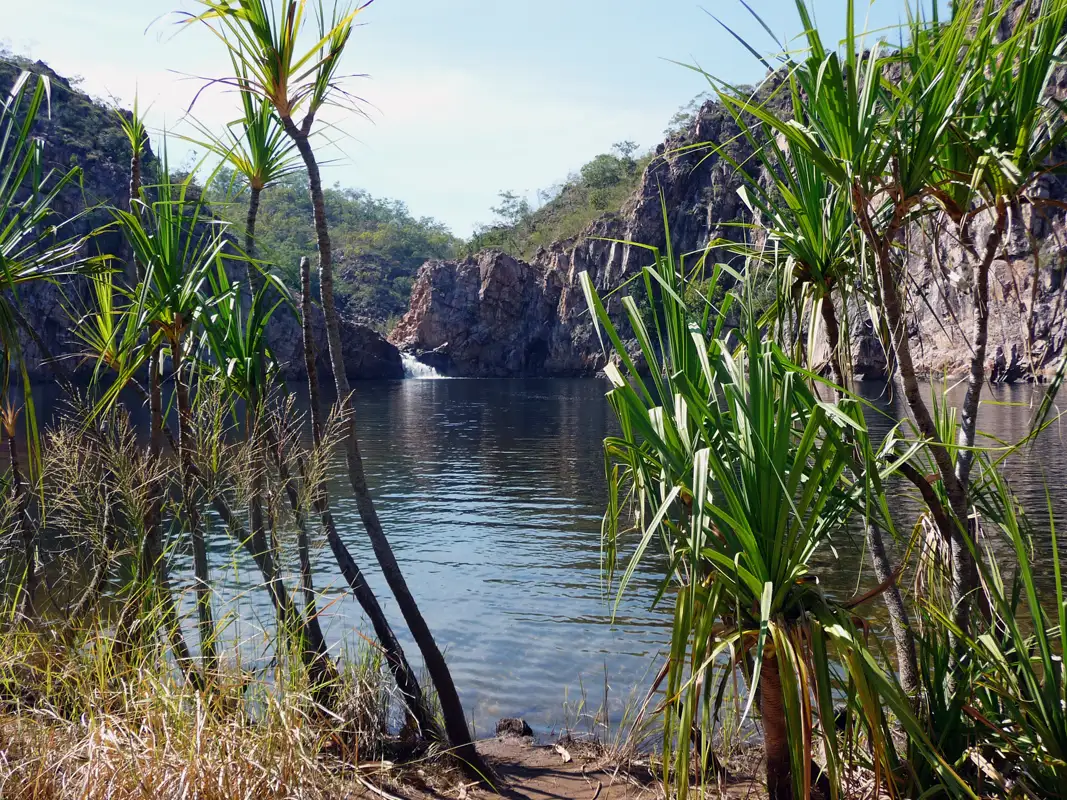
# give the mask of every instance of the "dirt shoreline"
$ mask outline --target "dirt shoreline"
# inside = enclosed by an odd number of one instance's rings
[[[372,800],[429,800],[433,798],[448,798],[452,800],[488,800],[499,797],[521,800],[657,800],[663,797],[662,785],[646,761],[624,763],[598,745],[581,742],[569,742],[561,746],[539,744],[531,737],[498,737],[478,742],[477,749],[497,773],[499,780],[496,792],[455,778],[451,783],[441,775],[405,775],[400,779],[386,772],[365,774],[365,790],[351,796]],[[725,777],[719,789],[721,798],[764,798],[766,793],[760,781],[749,778]]]

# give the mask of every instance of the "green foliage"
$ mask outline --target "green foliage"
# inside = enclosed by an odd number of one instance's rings
[[[633,535],[632,554],[617,587],[619,598],[657,540],[668,564],[658,596],[674,599],[675,618],[666,673],[664,776],[681,799],[689,793],[690,730],[715,731],[724,687],[743,669],[747,686],[746,716],[760,694],[769,759],[776,729],[787,766],[767,770],[773,796],[787,796],[782,781],[792,782],[793,797],[811,797],[813,740],[823,744],[830,786],[839,786],[843,759],[833,719],[835,698],[846,686],[876,774],[891,775],[900,766],[888,724],[890,711],[921,747],[918,752],[952,795],[969,796],[967,788],[926,736],[906,697],[866,644],[850,605],[824,591],[815,566],[817,554],[829,550],[859,502],[844,474],[853,457],[851,431],[866,432],[861,414],[821,402],[804,370],[791,363],[775,342],[762,337],[747,288],[712,306],[725,269],[715,266],[699,292],[689,292],[686,269],[672,254],[652,249],[642,276],[645,296],[657,298],[661,312],[648,327],[632,294],[621,301],[649,370],[637,370],[587,273],[580,277],[596,327],[619,362],[604,368],[612,387],[608,395],[622,433],[605,441],[611,503],[604,524],[606,561],[612,574],[624,541]],[[740,308],[741,329],[727,335],[730,308]],[[777,701],[780,720],[769,710]]]
[[[414,275],[426,260],[452,257],[458,242],[445,225],[431,218],[415,218],[401,201],[376,198],[363,190],[335,187],[323,191],[337,263],[336,288],[339,303],[350,312],[382,326],[407,311]],[[299,290],[299,258],[314,255],[316,238],[306,175],[302,172],[288,175],[263,192],[257,223],[256,254],[291,290]],[[247,209],[247,192],[231,173],[223,169],[207,189],[215,213],[232,224],[234,231],[243,231]]]
[[[851,1],[841,49],[826,47],[805,0],[796,0],[806,47],[799,56],[783,55],[780,75],[759,93],[711,80],[741,136],[710,146],[742,176],[756,247],[716,241],[710,245],[757,260],[773,271],[776,301],[756,313],[752,271],[716,306],[718,271],[686,270],[671,252],[652,251],[644,279],[645,301],[624,297],[621,304],[648,370],[638,370],[587,275],[582,278],[594,322],[610,342],[607,374],[621,435],[605,442],[610,491],[604,530],[609,575],[625,544],[632,554],[619,583],[619,593],[657,540],[668,564],[659,596],[675,603],[675,621],[665,673],[665,782],[680,799],[689,791],[691,731],[714,736],[722,686],[737,669],[746,673],[746,712],[760,697],[770,797],[811,796],[809,763],[820,741],[831,796],[842,796],[842,750],[830,719],[832,697],[848,699],[847,741],[860,736],[863,764],[888,796],[986,796],[1067,797],[1067,689],[1062,660],[1067,615],[1053,521],[1055,596],[1040,598],[1032,571],[1032,540],[1002,475],[974,443],[984,367],[989,265],[997,255],[1008,212],[1043,205],[1037,179],[1060,170],[1065,115],[1049,84],[1067,49],[1067,0],[1028,2],[1005,33],[1007,5],[984,0],[958,4],[947,21],[919,10],[909,17],[900,46],[861,48]],[[906,526],[916,531],[919,576],[910,619],[922,620],[907,693],[854,608],[890,588],[897,574],[854,602],[841,603],[818,589],[814,558],[853,512],[894,531],[883,481],[894,473],[908,477],[923,497],[922,512]],[[980,273],[975,292],[975,358],[964,403],[957,409],[936,394],[928,407],[917,382],[904,315],[909,289],[901,250],[940,225],[949,226]],[[850,350],[837,320],[865,307],[893,353],[913,422],[898,426],[877,457],[843,371],[834,367],[833,404],[822,401],[815,352],[822,323],[834,349]],[[1009,544],[1017,562],[1004,569],[977,544],[994,535]],[[980,248],[969,228],[984,216],[994,230]],[[900,595],[890,609],[897,630],[909,631]],[[724,337],[731,300],[741,307],[740,327]],[[735,155],[737,140],[746,142],[758,172]],[[901,673],[910,649],[895,637]],[[976,453],[984,468],[973,483],[968,477]],[[1052,408],[1046,402],[1036,418],[1043,425]],[[1025,442],[997,444],[1011,453]],[[891,734],[890,717],[905,737]]]
[[[698,112],[705,102],[710,99],[711,95],[707,91],[699,94],[691,101],[678,109],[669,121],[663,133],[667,137],[675,136],[687,131],[695,120]]]
[[[652,154],[639,155],[637,143],[625,141],[614,144],[611,152],[598,155],[558,188],[539,193],[540,207],[534,208],[526,198],[509,191],[500,192],[500,204],[491,209],[498,218],[497,222],[480,228],[462,248],[463,253],[470,254],[486,248],[499,248],[519,258],[528,259],[541,247],[579,235],[596,219],[605,213],[618,211],[638,187],[644,170],[652,161]]]

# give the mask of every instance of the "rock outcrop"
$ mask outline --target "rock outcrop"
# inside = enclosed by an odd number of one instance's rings
[[[341,320],[342,347],[346,371],[350,379],[399,379],[405,377],[400,351],[374,329],[342,315]],[[303,353],[303,343],[300,321],[293,309],[283,306],[276,311],[268,330],[268,344],[280,366],[283,380],[302,381],[307,377]],[[332,386],[328,356],[324,315],[318,306],[313,306],[312,331],[316,346],[318,372],[327,386]]]
[[[751,152],[730,115],[715,101],[702,106],[688,130],[661,143],[637,190],[619,213],[602,216],[580,236],[539,250],[527,264],[498,251],[486,251],[463,261],[431,261],[420,270],[413,288],[411,308],[389,337],[393,343],[452,375],[592,375],[606,363],[602,346],[592,327],[577,277],[586,270],[621,327],[620,300],[628,281],[651,260],[648,250],[625,242],[664,247],[665,241],[662,207],[666,207],[672,245],[677,253],[700,253],[714,239],[737,240],[748,231],[738,224],[753,221],[737,192],[742,182],[731,161],[755,170]],[[1013,380],[1050,371],[1067,348],[1063,244],[1067,231],[1062,210],[1049,207],[1017,215],[991,282],[992,317],[989,334],[990,372],[997,349],[1016,354],[1014,364],[996,372],[998,379]],[[922,251],[911,250],[909,324],[917,367],[926,374],[962,375],[968,369],[973,308],[962,249],[947,236]],[[885,377],[889,361],[864,309],[851,309],[854,373],[867,378]],[[1049,178],[1043,188],[1054,201],[1067,200],[1067,181]],[[721,158],[709,148],[680,149],[703,142],[728,142],[730,160]],[[1065,72],[1054,89],[1060,98],[1067,96]],[[987,234],[978,223],[976,230],[979,246]],[[712,258],[728,261],[728,254],[718,250]]]
[[[390,335],[390,341],[445,372],[457,376],[592,375],[605,365],[603,348],[589,315],[578,275],[587,272],[624,333],[627,329],[620,316],[622,288],[651,258],[646,246],[663,247],[666,241],[662,214],[665,206],[673,247],[680,253],[699,253],[711,239],[740,240],[744,231],[731,223],[745,220],[745,208],[737,192],[743,181],[728,161],[703,148],[677,152],[688,145],[710,141],[731,142],[729,156],[742,162],[745,145],[735,141],[740,131],[728,113],[716,103],[706,103],[687,130],[671,137],[657,148],[657,157],[644,173],[638,189],[618,214],[604,214],[579,236],[539,250],[528,263],[492,249],[462,261],[437,261],[424,264],[413,285],[411,308]]]

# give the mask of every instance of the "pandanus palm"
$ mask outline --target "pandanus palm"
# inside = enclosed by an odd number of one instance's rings
[[[722,689],[713,687],[714,667],[726,663],[721,680],[726,682],[736,666],[752,662],[746,711],[759,702],[766,746],[768,790],[773,798],[810,797],[814,740],[822,740],[830,791],[838,797],[842,776],[833,713],[836,659],[855,691],[855,705],[870,746],[874,773],[891,787],[898,765],[883,704],[894,712],[953,792],[967,793],[948,765],[941,759],[911,712],[909,699],[878,666],[854,621],[852,608],[871,595],[839,603],[822,590],[813,563],[856,506],[852,484],[842,479],[854,451],[846,432],[864,429],[860,414],[823,403],[807,384],[807,374],[791,364],[774,343],[762,340],[754,316],[742,307],[741,343],[735,348],[722,333],[733,297],[716,310],[706,298],[687,303],[687,275],[672,254],[651,253],[652,265],[643,271],[646,295],[660,307],[649,329],[632,295],[621,302],[649,369],[637,370],[588,275],[580,277],[594,320],[620,364],[604,368],[613,386],[608,396],[623,432],[606,442],[612,503],[604,525],[610,564],[619,553],[622,515],[632,513],[640,537],[618,587],[619,596],[654,539],[661,540],[669,566],[661,592],[675,597],[675,620],[666,675],[665,736],[667,778],[682,799],[688,793],[691,729],[699,727],[706,748],[716,726]],[[715,268],[708,297],[722,273]]]
[[[181,466],[184,519],[192,547],[201,647],[207,672],[215,671],[216,661],[208,562],[192,449],[192,411],[189,394],[189,382],[193,362],[188,356],[197,339],[196,332],[204,306],[201,290],[226,246],[221,228],[207,216],[192,184],[193,174],[180,181],[172,177],[164,153],[157,183],[135,203],[135,211],[112,210],[117,226],[123,234],[144,277],[134,292],[131,323],[147,337],[144,353],[154,362],[163,351],[169,356],[178,411],[178,449]],[[152,391],[153,418],[162,425],[162,413],[154,408],[160,399]],[[112,398],[123,381],[118,381],[108,394]],[[140,366],[144,359],[137,359],[131,365]],[[154,370],[162,364],[150,363]]]
[[[255,260],[256,227],[262,192],[268,187],[296,171],[298,167],[294,143],[282,127],[270,100],[258,94],[242,89],[239,93],[242,105],[242,117],[226,128],[222,136],[217,136],[210,128],[198,124],[200,136],[192,140],[222,158],[246,184],[248,191],[248,202],[244,245],[249,285],[254,293],[264,284]],[[241,87],[249,84],[247,69],[235,58],[234,65]]]
[[[850,375],[851,345],[847,322],[850,301],[875,298],[858,296],[854,289],[860,287],[855,222],[848,195],[830,180],[814,160],[802,149],[794,149],[765,123],[761,123],[742,113],[749,97],[710,78],[723,105],[754,152],[763,174],[755,178],[731,158],[722,143],[710,143],[714,151],[731,164],[745,181],[740,193],[754,216],[753,228],[766,234],[770,241],[762,248],[733,247],[754,260],[767,262],[780,274],[781,297],[791,299],[796,306],[795,331],[808,330],[807,347],[798,347],[798,354],[812,361],[816,356],[817,333],[824,332],[828,361],[837,399],[844,400]],[[914,696],[919,688],[914,636],[905,604],[897,584],[891,581],[883,596],[890,616],[890,624],[896,645],[901,680],[905,691]],[[865,535],[877,582],[886,583],[894,574],[878,522],[865,514]],[[777,90],[788,92],[794,121],[802,126],[807,122],[804,98],[792,76]],[[779,308],[778,320],[785,321],[793,309]],[[838,306],[845,312],[839,319]]]
[[[941,24],[935,13],[929,23],[920,19],[912,25],[912,37],[925,49],[912,65],[907,64],[910,44],[889,55],[881,45],[859,53],[853,1],[847,3],[846,33],[841,54],[826,47],[805,0],[796,0],[808,50],[800,59],[787,58],[783,67],[793,78],[804,100],[805,119],[796,121],[753,103],[738,101],[735,106],[787,140],[791,152],[809,157],[848,198],[872,266],[872,284],[877,288],[876,329],[885,329],[907,404],[937,466],[951,514],[934,514],[945,523],[940,533],[951,546],[953,567],[953,601],[959,627],[967,629],[971,594],[977,584],[977,570],[966,541],[967,499],[964,485],[958,478],[949,445],[942,438],[921,390],[911,348],[906,317],[906,265],[901,257],[901,243],[910,223],[931,209],[932,185],[938,175],[937,158],[950,140],[953,122],[983,76],[972,56],[982,38],[993,36],[992,24],[976,14],[977,1],[957,3],[951,21]]]
[[[366,479],[357,433],[355,409],[345,368],[333,283],[332,249],[318,162],[310,139],[323,108],[333,104],[357,110],[351,96],[342,89],[341,60],[357,15],[370,4],[336,6],[330,14],[321,1],[315,6],[318,30],[307,50],[301,44],[301,36],[307,21],[307,0],[201,0],[207,11],[186,17],[188,22],[205,22],[221,40],[240,67],[237,74],[224,82],[268,100],[297,149],[307,170],[318,245],[320,297],[325,320],[329,359],[338,397],[347,404],[346,458],[350,480],[360,515],[377,559],[425,661],[440,700],[447,734],[456,754],[478,774],[488,774],[487,767],[474,748],[459,696],[444,658],[408,586],[380,522]]]

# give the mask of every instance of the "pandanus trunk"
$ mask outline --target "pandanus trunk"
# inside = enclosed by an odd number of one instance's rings
[[[154,580],[159,590],[163,626],[176,661],[187,681],[199,691],[205,688],[203,678],[196,669],[183,633],[169,574],[169,567],[163,549],[162,516],[165,488],[163,480],[156,476],[152,482],[149,513],[139,568],[143,585],[149,585]],[[161,371],[162,356],[160,348],[156,347],[149,358],[149,398],[151,421],[149,455],[153,471],[157,470],[161,459],[164,424],[163,415]],[[139,603],[131,602],[127,609],[136,614]],[[119,630],[128,630],[129,625],[120,625]]]
[[[305,622],[299,613],[282,580],[276,557],[276,547],[265,545],[265,533],[257,546],[254,536],[246,536],[241,524],[223,498],[217,495],[212,499],[213,507],[236,540],[243,545],[264,577],[279,623],[280,630],[294,633],[299,637],[303,661],[315,685],[316,700],[324,705],[331,699],[327,684],[336,674],[328,657],[325,642],[317,623],[313,626]]]
[[[912,356],[903,302],[898,284],[897,267],[894,258],[895,245],[900,237],[909,208],[899,203],[884,233],[876,232],[868,211],[868,203],[863,191],[858,185],[854,190],[853,204],[862,230],[873,252],[882,309],[885,316],[897,369],[905,398],[920,433],[928,442],[927,446],[936,464],[951,510],[956,518],[940,534],[949,542],[952,555],[952,576],[951,599],[955,624],[965,633],[970,629],[970,615],[971,595],[978,586],[977,565],[965,540],[969,511],[966,487],[959,479],[952,459],[922,395]]]
[[[298,548],[302,590],[304,597],[304,616],[301,623],[306,641],[305,653],[314,653],[316,666],[314,671],[324,674],[332,670],[325,664],[317,664],[326,659],[326,646],[318,615],[311,570],[310,546],[305,525],[298,525]],[[250,514],[253,530],[253,543],[271,574],[264,573],[274,597],[280,598],[284,588],[281,581],[280,570],[277,566],[276,549],[268,543],[263,520],[264,472],[265,465],[264,448],[270,446],[269,442],[256,447],[256,470]],[[254,263],[256,226],[263,187],[252,185],[246,222],[245,252],[248,259],[247,275],[253,298],[263,286],[263,279]],[[249,420],[252,430],[259,421],[260,397],[254,393],[249,402]],[[283,604],[275,602],[280,615],[285,612]],[[282,476],[283,481],[288,482],[287,476]]]
[[[8,452],[12,481],[11,492],[16,515],[15,532],[23,545],[24,576],[17,608],[20,615],[27,619],[35,616],[35,607],[34,603],[37,587],[36,537],[29,511],[29,496],[21,473],[14,420],[8,420],[7,435]]]
[[[789,742],[783,694],[777,658],[773,650],[764,654],[760,672],[760,706],[763,726],[766,760],[766,775],[769,800],[792,800],[794,796]]]
[[[260,203],[262,189],[253,185],[250,190],[249,206],[246,221],[245,252],[247,258],[246,267],[249,286],[254,296],[262,286],[263,282],[262,277],[254,263],[255,235],[257,219]]]
[[[897,583],[894,579],[882,595],[888,612],[897,655],[898,667],[902,688],[912,698],[917,697],[920,689],[915,643],[908,613]],[[836,392],[836,398],[839,402],[843,397],[845,373],[842,367],[840,348],[840,328],[832,296],[828,293],[823,295],[821,303],[821,312],[826,330],[832,379],[839,388]],[[894,570],[889,559],[880,527],[870,520],[864,520],[865,537],[876,579],[879,585],[887,583],[894,574]]]
[[[327,650],[314,603],[305,603],[305,616],[300,614],[284,585],[279,562],[277,546],[268,534],[264,519],[263,500],[265,489],[265,462],[262,449],[266,444],[257,442],[255,446],[256,472],[254,478],[250,514],[252,529],[248,549],[264,577],[276,611],[280,631],[295,635],[299,638],[305,665],[319,686],[334,672],[327,658]],[[248,430],[249,439],[259,434],[255,432],[258,417],[254,398],[249,411]],[[298,519],[298,549],[306,547],[307,538],[302,521]],[[226,506],[224,520],[233,528],[236,522]],[[304,561],[310,557],[301,551],[300,558],[302,573]],[[329,699],[320,692],[319,701]],[[287,482],[287,476],[282,474],[282,480]]]
[[[974,456],[973,448],[976,440],[977,418],[981,394],[985,381],[985,367],[988,339],[989,307],[989,276],[992,263],[999,249],[1005,233],[1008,211],[1002,206],[997,209],[994,226],[985,245],[985,253],[976,266],[975,284],[973,292],[974,316],[971,345],[972,355],[968,379],[968,386],[961,412],[960,428],[958,441],[962,449],[957,453],[956,470],[958,480],[967,487]],[[970,231],[961,234],[961,240],[970,241]],[[968,251],[974,256],[974,247],[967,247]]]
[[[192,412],[183,372],[182,343],[179,336],[171,340],[171,348],[175,390],[178,408],[178,446],[181,465],[184,509],[192,546],[195,588],[200,644],[205,671],[210,674],[217,673],[217,658],[214,640],[215,633],[211,605],[211,594],[206,546],[199,505],[198,492],[193,472],[192,447]]]
[[[332,250],[318,165],[306,133],[297,128],[289,117],[283,120],[287,132],[294,141],[306,166],[317,234],[321,304],[325,319],[330,363],[339,400],[348,403],[348,426],[345,444],[348,472],[360,516],[381,569],[424,659],[427,670],[438,694],[448,739],[456,756],[467,765],[470,774],[480,780],[491,774],[487,765],[475,749],[459,696],[444,658],[408,586],[382,527],[368,487],[359,447],[355,410],[345,369],[340,334],[340,325],[333,294]]]
[[[360,605],[370,620],[384,652],[388,664],[406,705],[419,728],[433,736],[437,733],[436,725],[426,703],[414,673],[373,592],[355,561],[339,536],[329,506],[328,493],[324,485],[315,488],[313,503],[327,536],[327,541],[343,575]],[[314,445],[320,448],[323,427],[314,343],[311,326],[310,269],[308,260],[301,259],[301,310],[305,365],[307,369]],[[305,589],[305,601],[313,600],[313,593],[310,589],[310,554],[301,557],[302,573],[306,565],[308,582]],[[295,487],[288,480],[286,487],[294,511],[300,506]],[[303,549],[308,547],[306,531],[302,531]],[[301,478],[306,482],[309,476],[301,464]]]

